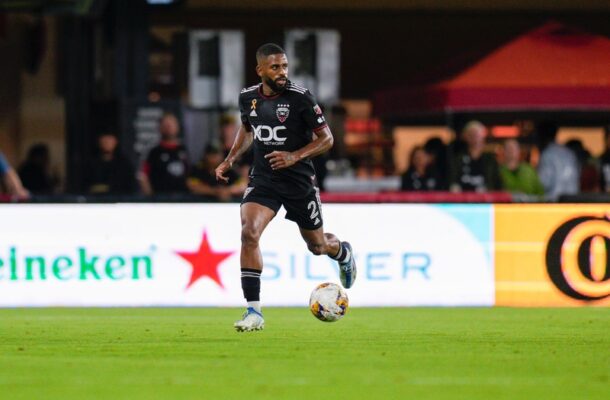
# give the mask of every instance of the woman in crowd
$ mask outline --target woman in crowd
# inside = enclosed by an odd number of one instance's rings
[[[431,172],[431,156],[426,152],[422,146],[415,146],[410,154],[409,166],[405,173],[401,176],[401,190],[406,191],[414,191],[418,190],[429,191],[439,190],[438,188],[439,180]]]

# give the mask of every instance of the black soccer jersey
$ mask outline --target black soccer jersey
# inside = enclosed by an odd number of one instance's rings
[[[187,192],[186,179],[187,179],[189,166],[188,162],[187,151],[183,145],[177,145],[161,143],[149,151],[144,167],[144,172],[148,174],[152,188],[155,193],[174,193]]]
[[[310,160],[300,160],[291,167],[272,171],[269,161],[263,156],[274,151],[295,151],[305,146],[313,140],[313,132],[326,127],[326,122],[322,112],[314,97],[308,90],[288,81],[284,91],[274,96],[265,96],[262,92],[262,84],[243,89],[240,94],[239,101],[242,122],[247,130],[253,133],[254,139],[254,160],[251,172],[251,179],[254,184],[258,182],[271,183],[276,189],[286,193],[293,193],[297,195],[311,190],[315,177],[314,167]]]

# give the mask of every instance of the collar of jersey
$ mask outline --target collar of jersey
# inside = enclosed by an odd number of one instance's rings
[[[274,99],[280,96],[284,91],[281,92],[277,94],[270,96],[265,95],[263,92],[262,88],[262,84],[263,83],[259,84],[258,91],[259,95],[266,99]],[[288,85],[288,80],[287,83]]]
[[[160,142],[159,143],[160,147],[171,150],[175,149],[179,147],[179,143],[178,143],[162,141]]]

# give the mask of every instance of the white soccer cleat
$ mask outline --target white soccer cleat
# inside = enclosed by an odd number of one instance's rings
[[[352,287],[356,279],[357,271],[355,260],[351,245],[347,242],[343,242],[348,249],[350,254],[350,260],[345,263],[339,263],[340,277],[341,282],[344,288],[348,289]]]
[[[254,308],[248,307],[241,320],[237,321],[234,325],[235,329],[239,332],[244,332],[255,331],[264,329],[264,319],[261,313],[257,312]]]

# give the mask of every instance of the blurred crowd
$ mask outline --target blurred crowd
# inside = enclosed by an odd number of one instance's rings
[[[571,195],[586,192],[610,192],[610,127],[605,131],[605,150],[599,158],[592,157],[579,140],[574,139],[562,144],[557,142],[558,126],[550,121],[536,125],[534,140],[514,138],[492,143],[488,141],[488,128],[479,121],[470,121],[456,135],[452,143],[445,143],[438,137],[433,137],[412,149],[408,162],[408,168],[400,177],[400,191],[490,192],[505,191],[531,199],[557,200],[561,195]],[[128,156],[121,152],[117,136],[112,132],[103,132],[97,139],[96,149],[85,160],[79,194],[94,196],[150,196],[193,195],[212,201],[234,201],[241,197],[247,186],[251,154],[246,154],[230,173],[228,185],[217,182],[214,170],[230,150],[235,134],[234,124],[221,122],[220,137],[207,143],[199,161],[193,165],[189,162],[187,150],[181,140],[181,123],[173,113],[163,114],[159,122],[160,142],[147,153],[141,165],[135,165]],[[60,193],[58,175],[52,171],[49,148],[41,142],[30,148],[24,161],[14,171],[0,151],[0,190],[16,198],[25,199],[37,195],[46,196]],[[324,162],[316,162],[322,184],[325,174]]]
[[[580,140],[574,138],[563,144],[557,142],[558,126],[552,122],[542,122],[536,126],[533,142],[530,138],[509,138],[500,143],[492,144],[487,142],[487,128],[479,121],[471,121],[466,124],[453,141],[446,146],[440,138],[431,138],[421,145],[414,147],[410,155],[408,169],[401,175],[401,190],[406,191],[418,190],[422,191],[481,192],[504,191],[534,199],[538,198],[553,201],[558,200],[560,196],[584,193],[610,192],[610,127],[605,130],[605,150],[599,158],[594,158],[585,148]]]
[[[241,197],[247,185],[250,160],[247,155],[230,171],[228,184],[220,183],[215,178],[215,168],[225,157],[234,139],[234,135],[222,135],[218,139],[207,144],[199,161],[193,165],[189,160],[187,150],[181,140],[181,123],[174,114],[168,113],[162,116],[159,121],[160,142],[149,151],[141,165],[135,165],[128,156],[121,151],[118,137],[112,132],[103,132],[98,136],[96,146],[92,154],[85,158],[78,194],[93,196],[173,196],[196,195],[204,200],[217,201],[232,201]],[[27,199],[33,196],[51,196],[60,193],[58,175],[52,172],[50,154],[48,146],[42,143],[31,146],[26,159],[15,172],[0,151],[0,172],[1,182],[0,193],[4,192],[19,199]]]

